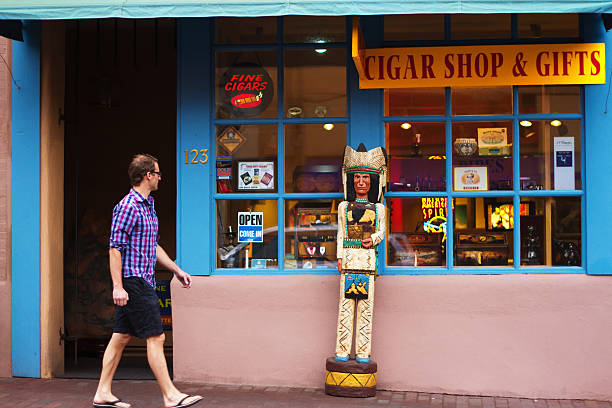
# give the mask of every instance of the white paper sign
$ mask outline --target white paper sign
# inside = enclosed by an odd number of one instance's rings
[[[575,162],[574,141],[574,137],[554,137],[554,154],[553,158],[554,162],[554,190],[575,190]]]

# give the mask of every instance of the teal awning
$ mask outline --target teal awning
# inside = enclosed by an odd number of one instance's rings
[[[389,14],[432,14],[455,13],[605,13],[612,12],[612,1],[580,0],[518,0],[512,1],[494,0],[301,0],[0,0],[0,19],[32,19],[37,20],[62,19],[112,18],[204,17],[227,16],[254,17],[259,16],[300,15],[366,15]]]

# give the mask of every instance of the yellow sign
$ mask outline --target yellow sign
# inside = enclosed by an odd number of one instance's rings
[[[359,86],[364,89],[375,88],[395,88],[496,86],[519,85],[584,84],[605,84],[605,43],[506,45],[496,45],[413,48],[391,48],[369,49],[363,48],[363,39],[358,23],[353,25],[352,56],[360,77]]]

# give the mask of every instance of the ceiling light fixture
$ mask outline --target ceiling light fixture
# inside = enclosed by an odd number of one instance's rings
[[[334,128],[334,124],[330,123],[327,123],[323,125],[323,128],[326,130],[330,131]]]
[[[521,122],[520,120],[520,125],[524,127],[530,127],[532,126],[532,122],[528,120],[522,120]]]
[[[410,123],[406,122],[405,122],[400,125],[401,128],[407,130],[411,128],[413,126]]]
[[[562,122],[559,120],[552,120],[550,123],[551,126],[558,127],[562,125]]]

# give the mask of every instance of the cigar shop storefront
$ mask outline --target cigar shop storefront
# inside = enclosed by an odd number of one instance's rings
[[[170,236],[178,264],[195,278],[189,291],[171,282],[173,371],[180,381],[321,388],[325,380],[324,361],[334,353],[339,283],[336,253],[338,205],[342,200],[341,163],[345,145],[385,146],[390,167],[386,191],[387,233],[379,251],[372,357],[378,364],[378,389],[540,398],[612,400],[612,310],[611,203],[612,119],[609,115],[611,33],[606,32],[611,2],[373,2],[250,1],[183,2],[178,5],[131,1],[108,5],[68,6],[0,6],[0,18],[23,19],[23,41],[12,41],[12,268],[2,292],[12,300],[2,313],[11,345],[5,369],[9,376],[51,376],[56,330],[47,314],[54,295],[49,263],[65,257],[43,250],[53,237],[63,240],[52,212],[62,213],[62,192],[46,194],[50,174],[69,171],[69,161],[48,163],[51,154],[69,156],[71,140],[56,152],[45,115],[58,109],[45,108],[53,98],[45,75],[57,61],[45,55],[45,28],[59,21],[99,27],[142,19],[169,27],[174,93],[158,95],[172,119],[167,138],[171,140],[160,162],[166,185],[176,183],[171,198],[174,212],[160,218],[161,235]],[[78,160],[123,169],[127,159],[93,149]],[[155,152],[158,135],[133,149]],[[134,65],[145,71],[148,63],[134,52]],[[110,94],[121,91],[121,82],[112,82]],[[129,103],[144,103],[136,93]],[[156,33],[155,41],[168,41]]]

